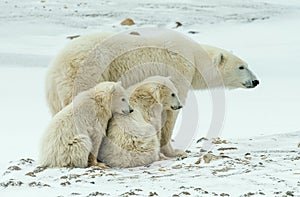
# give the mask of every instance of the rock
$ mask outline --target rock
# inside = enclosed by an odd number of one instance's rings
[[[7,169],[13,171],[18,171],[22,169],[18,166],[11,166]]]
[[[149,196],[157,196],[159,195],[155,192],[151,192],[150,191]]]
[[[190,34],[198,34],[200,32],[195,31],[191,31],[193,30],[187,32]]]
[[[200,164],[201,162],[201,158],[200,158],[194,163],[196,164]]]
[[[171,169],[181,169],[183,167],[181,166],[183,165],[179,164],[171,167],[173,168]]]
[[[176,23],[176,27],[174,28],[178,28],[178,27],[182,26],[182,23],[181,23],[177,21],[178,22],[174,22]]]
[[[70,185],[72,184],[68,181],[60,183],[60,185],[65,186]]]
[[[141,35],[137,32],[133,32],[135,31],[131,32],[130,31],[130,35]]]
[[[179,194],[190,195],[191,195],[189,192],[185,191],[184,191]]]
[[[74,192],[70,194],[73,196],[82,195],[80,193]]]
[[[87,196],[89,197],[96,196],[102,196],[109,195],[107,193],[97,192],[99,191],[91,193]]]
[[[37,182],[33,181],[35,182],[31,182],[27,185],[30,187],[50,187],[50,185],[41,183],[42,182]]]
[[[121,25],[126,26],[130,26],[135,24],[135,23],[131,18],[127,18],[121,22]]]
[[[221,193],[220,196],[224,197],[227,196],[231,196],[229,194],[225,193]]]
[[[37,176],[33,173],[35,172],[29,172],[24,175],[27,176],[35,177]]]
[[[215,138],[217,139],[214,139],[212,143],[215,144],[227,144],[229,143],[225,140],[221,140],[220,138]]]
[[[210,162],[215,160],[220,159],[220,157],[212,154],[210,153],[203,155],[203,159],[205,163],[210,163]]]
[[[197,143],[204,141],[207,141],[208,139],[204,137],[202,137],[195,142]]]
[[[16,181],[12,179],[7,182],[2,182],[1,181],[0,186],[4,187],[13,186],[20,186],[24,184],[22,181]]]
[[[218,156],[210,153],[206,153],[208,154],[203,155],[203,159],[205,163],[210,163],[212,161],[220,159],[229,158],[231,157],[223,155]]]
[[[80,35],[71,35],[73,36],[68,36],[65,38],[72,40],[76,38],[80,37]]]
[[[216,149],[219,151],[232,150],[237,150],[237,148],[235,147],[225,147],[221,148]]]

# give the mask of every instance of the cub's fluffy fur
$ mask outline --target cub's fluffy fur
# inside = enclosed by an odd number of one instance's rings
[[[99,160],[112,167],[134,167],[149,164],[159,159],[160,153],[160,148],[161,128],[167,118],[161,116],[166,116],[166,112],[172,110],[180,109],[181,107],[177,94],[177,90],[171,81],[166,77],[155,76],[149,78],[127,90],[131,93],[130,102],[134,109],[133,113],[127,116],[117,114],[113,116],[108,125],[107,133],[107,137],[104,138],[99,153]]]
[[[98,163],[95,156],[97,156],[100,144],[107,128],[107,124],[113,113],[129,114],[131,110],[125,91],[120,83],[108,82],[103,82],[92,88],[77,95],[71,103],[54,116],[43,136],[41,144],[40,157],[40,162],[43,167],[85,167],[93,165],[97,165],[101,167],[106,167],[104,164]]]

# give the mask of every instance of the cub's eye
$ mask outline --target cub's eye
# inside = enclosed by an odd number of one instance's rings
[[[240,66],[239,69],[242,70],[246,68],[244,66]]]
[[[171,96],[174,97],[175,97],[175,93],[172,93]]]
[[[123,103],[124,102],[127,100],[124,98],[121,99]]]

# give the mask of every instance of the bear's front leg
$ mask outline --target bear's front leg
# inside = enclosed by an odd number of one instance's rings
[[[160,162],[162,160],[169,160],[170,158],[165,156],[164,154],[160,152],[159,154],[159,158]]]
[[[90,152],[88,159],[88,167],[95,166],[96,166],[102,169],[107,169],[110,167],[105,164],[97,161],[97,158],[91,153]]]
[[[167,110],[168,111],[164,111],[162,121],[163,119],[163,126],[161,130],[160,145],[160,151],[167,157],[187,157],[187,154],[182,150],[177,149],[173,149],[173,148],[170,142],[173,130],[177,116],[178,113],[173,111]]]
[[[160,148],[160,152],[164,154],[167,157],[176,157],[185,158],[187,157],[187,153],[182,150],[178,149],[173,149],[173,148],[170,143],[169,141],[166,145]]]
[[[90,132],[90,136],[92,144],[92,149],[89,155],[88,160],[88,166],[96,166],[105,169],[110,168],[105,164],[97,161],[97,158],[100,146],[101,143],[104,135],[100,132],[95,130],[92,131],[94,132]]]

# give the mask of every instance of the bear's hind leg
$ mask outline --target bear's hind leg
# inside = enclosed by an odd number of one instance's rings
[[[84,168],[88,166],[88,162],[89,154],[92,148],[92,144],[88,136],[84,135],[77,135],[79,136],[75,136],[67,145],[67,151],[64,153],[66,154],[64,163],[65,163],[64,167],[75,167]]]

